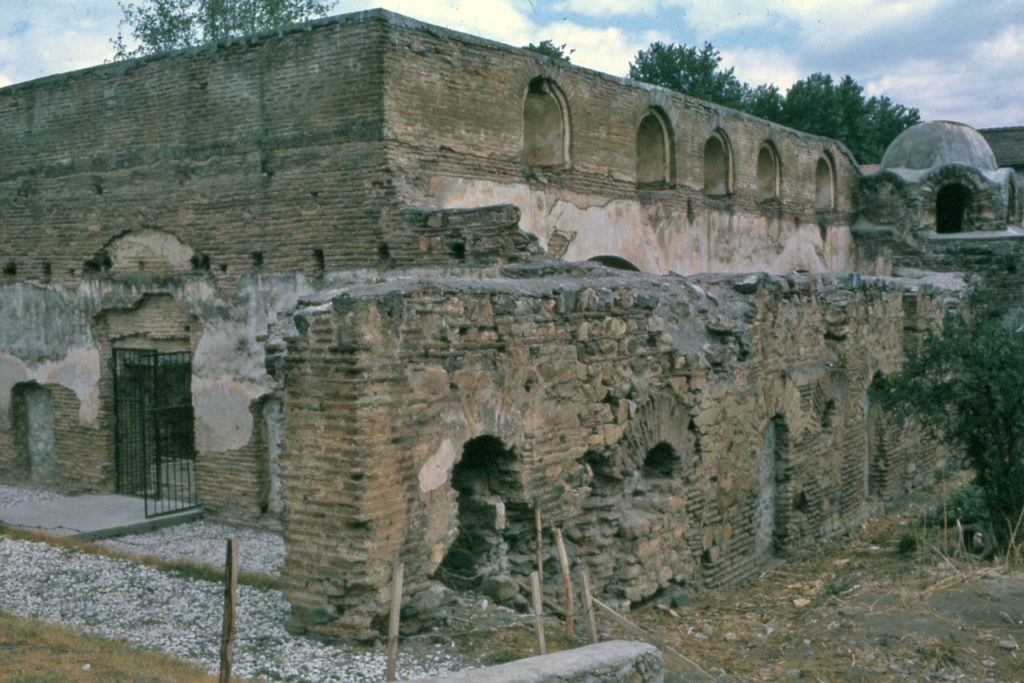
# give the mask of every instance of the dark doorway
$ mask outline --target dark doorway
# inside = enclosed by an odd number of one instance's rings
[[[144,497],[147,518],[199,507],[195,471],[194,417],[191,399],[191,358],[189,352],[162,353],[143,349],[114,349],[115,447],[118,493]]]
[[[961,184],[951,184],[941,188],[936,196],[936,231],[941,234],[958,233],[966,229],[968,221],[968,212],[972,199],[972,193],[967,187]]]

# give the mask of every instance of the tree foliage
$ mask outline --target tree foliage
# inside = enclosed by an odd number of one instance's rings
[[[992,521],[996,538],[1005,544],[1024,506],[1024,362],[1024,334],[993,318],[967,322],[960,318],[948,318],[940,333],[927,336],[918,351],[909,353],[902,371],[889,377],[881,386],[878,397],[885,405],[916,417],[932,435],[953,447],[962,449],[975,469],[976,479]]]
[[[567,49],[566,44],[556,44],[552,39],[546,39],[537,44],[531,43],[523,47],[525,49],[534,51],[556,59],[563,60],[567,62],[571,61],[571,56],[575,49]]]
[[[326,15],[336,5],[336,0],[323,1],[319,0],[143,0],[139,2],[118,1],[123,14],[116,38],[111,41],[116,51],[116,59],[129,58],[169,50],[190,47],[256,32],[281,28],[290,24]],[[131,40],[126,42],[125,31],[130,34]],[[133,48],[129,48],[129,43],[138,45]]]
[[[865,98],[862,87],[849,74],[836,82],[828,74],[816,73],[797,81],[784,96],[776,86],[763,84],[753,87],[737,79],[732,68],[722,69],[722,55],[707,41],[701,49],[691,46],[656,42],[638,52],[629,69],[630,78],[670,88],[689,95],[734,108],[801,130],[837,139],[848,147],[860,163],[877,163],[889,144],[901,131],[920,120],[918,110],[893,103],[888,97]]]

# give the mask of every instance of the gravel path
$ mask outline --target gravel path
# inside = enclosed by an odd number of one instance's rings
[[[141,649],[154,649],[197,662],[216,674],[222,613],[223,585],[211,582],[173,577],[154,568],[124,560],[87,554],[49,545],[0,537],[0,610],[15,615],[58,622],[95,635],[122,639]],[[282,628],[290,608],[279,591],[259,590],[243,585],[239,587],[234,670],[241,676],[293,681],[382,681],[385,664],[385,652],[362,650],[342,645],[334,647],[290,635]],[[461,658],[439,645],[431,653],[418,656],[399,656],[399,678],[410,678],[437,675],[465,666]]]
[[[100,541],[99,545],[132,555],[151,556],[174,560],[183,560],[216,567],[224,567],[226,539],[234,536],[239,539],[240,567],[243,571],[279,576],[283,565],[285,552],[283,538],[278,534],[270,531],[242,528],[214,522],[200,521],[163,528],[153,532],[126,536]]]

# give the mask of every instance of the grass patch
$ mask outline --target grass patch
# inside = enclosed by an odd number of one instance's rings
[[[0,523],[0,534],[13,539],[45,543],[52,546],[89,554],[125,560],[146,565],[175,577],[220,582],[224,581],[224,569],[182,560],[173,560],[147,555],[134,555],[115,550],[90,542],[77,539],[51,536],[43,533],[12,528]],[[239,583],[263,590],[280,590],[280,581],[276,577],[265,574],[246,572],[239,572]]]
[[[70,629],[32,619],[20,618],[0,613],[0,680],[21,683],[49,683],[87,681],[204,682],[217,680],[197,665],[182,661],[165,654],[135,650],[124,642],[80,634]]]

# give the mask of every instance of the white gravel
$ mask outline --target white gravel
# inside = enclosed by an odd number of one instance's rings
[[[140,649],[156,650],[199,663],[215,675],[219,664],[220,631],[223,614],[223,584],[174,576],[138,563],[0,536],[0,612],[60,623],[94,635],[123,640]],[[280,592],[239,585],[234,672],[243,677],[293,681],[383,681],[386,655],[382,650],[369,650],[339,642],[336,646],[288,634],[283,627],[291,609]],[[283,539],[274,532],[235,527],[212,522],[201,521],[104,541],[100,544],[128,554],[186,560],[223,568],[226,539],[234,535],[239,539],[242,570],[279,576],[284,557]],[[415,678],[439,675],[467,666],[468,661],[440,644],[431,650],[417,649],[418,655],[399,654],[399,678]],[[64,498],[53,492],[0,485],[0,507]]]
[[[159,557],[164,559],[183,560],[215,567],[224,567],[226,552],[226,540],[233,536],[239,538],[240,568],[244,571],[279,576],[284,562],[284,543],[280,534],[270,531],[237,527],[214,522],[199,521],[168,527],[144,534],[131,535],[99,541],[99,545],[132,555]]]
[[[223,599],[223,584],[171,576],[151,567],[124,560],[88,554],[43,544],[0,537],[0,610],[18,616],[31,617],[64,624],[94,635],[122,639],[141,649],[153,649],[198,662],[212,673],[217,672]],[[292,681],[382,681],[386,654],[379,650],[368,651],[343,644],[329,646],[313,640],[289,635],[283,627],[290,608],[279,591],[261,590],[241,585],[238,596],[237,637],[234,653],[234,670],[240,676]],[[464,666],[463,659],[439,645],[432,652],[414,657],[402,654],[399,660],[399,677],[410,678],[438,675]]]

